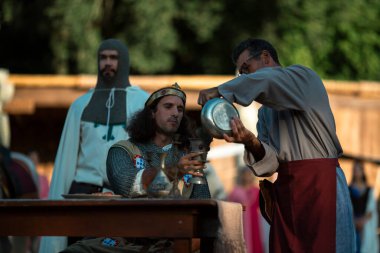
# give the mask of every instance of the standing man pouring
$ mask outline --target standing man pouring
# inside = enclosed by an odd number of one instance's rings
[[[127,47],[119,41],[114,39],[109,39],[102,42],[98,50],[98,75],[96,87],[74,101],[69,110],[66,119],[56,157],[49,195],[49,199],[62,199],[62,194],[89,193],[109,191],[109,184],[106,172],[106,161],[108,149],[119,140],[129,139],[126,130],[127,124],[134,113],[144,107],[148,94],[137,86],[131,86],[129,79],[129,55]],[[41,241],[40,253],[58,252],[67,246],[66,237],[46,237]]]
[[[231,102],[246,106],[255,101],[263,104],[258,113],[257,138],[238,118],[231,119],[232,136],[223,135],[227,142],[241,143],[245,145],[245,161],[257,176],[268,176],[277,171],[279,176],[273,186],[273,212],[269,214],[271,220],[270,243],[270,252],[354,252],[355,248],[354,226],[352,220],[352,209],[345,176],[338,163],[338,158],[343,152],[336,134],[335,122],[329,103],[327,93],[320,77],[309,68],[299,65],[281,68],[275,48],[268,42],[260,39],[249,39],[240,43],[233,51],[233,60],[236,65],[239,76],[219,86],[201,91],[197,102],[202,105],[212,98],[221,96]]]

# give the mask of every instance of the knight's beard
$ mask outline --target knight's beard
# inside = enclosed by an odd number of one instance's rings
[[[113,74],[111,74],[108,70],[107,72],[103,70],[101,73],[104,80],[104,81],[108,82],[113,81],[116,75],[116,72],[112,71]]]
[[[101,71],[102,76],[105,78],[112,78],[116,76],[116,71],[112,68],[108,67],[104,67]]]
[[[106,80],[104,81],[112,81],[114,77],[115,76],[105,75],[102,77]]]

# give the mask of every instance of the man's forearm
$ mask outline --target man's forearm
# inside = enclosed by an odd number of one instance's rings
[[[248,141],[249,142],[244,143],[245,147],[246,150],[251,153],[254,157],[256,162],[262,160],[265,155],[265,150],[259,139],[255,137]]]

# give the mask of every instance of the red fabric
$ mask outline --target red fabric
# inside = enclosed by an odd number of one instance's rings
[[[263,247],[261,237],[261,230],[259,212],[259,190],[257,187],[253,186],[247,189],[239,186],[236,186],[232,191],[229,196],[229,201],[238,202],[245,206],[245,210],[243,213],[243,218],[244,238],[246,242],[247,248],[247,253],[263,253]]]
[[[49,182],[46,176],[40,175],[39,176],[40,191],[39,198],[43,199],[47,199],[48,198],[49,188]]]
[[[336,247],[335,243],[336,235],[336,167],[338,163],[337,159],[311,159],[309,160],[293,161],[280,164],[278,178],[274,184],[275,194],[275,209],[270,234],[270,253],[286,252],[331,253],[335,252]]]

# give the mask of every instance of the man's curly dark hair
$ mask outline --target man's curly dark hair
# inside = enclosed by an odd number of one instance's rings
[[[127,127],[127,131],[132,140],[140,143],[144,143],[150,141],[155,137],[157,126],[155,120],[152,116],[152,112],[155,112],[157,109],[157,104],[162,98],[155,100],[152,105],[141,110],[135,113],[131,120],[129,125]],[[184,114],[179,127],[176,134],[179,134],[179,142],[181,142],[181,146],[188,146],[188,139],[194,137],[194,135],[191,130],[193,126],[190,120],[186,114]]]

